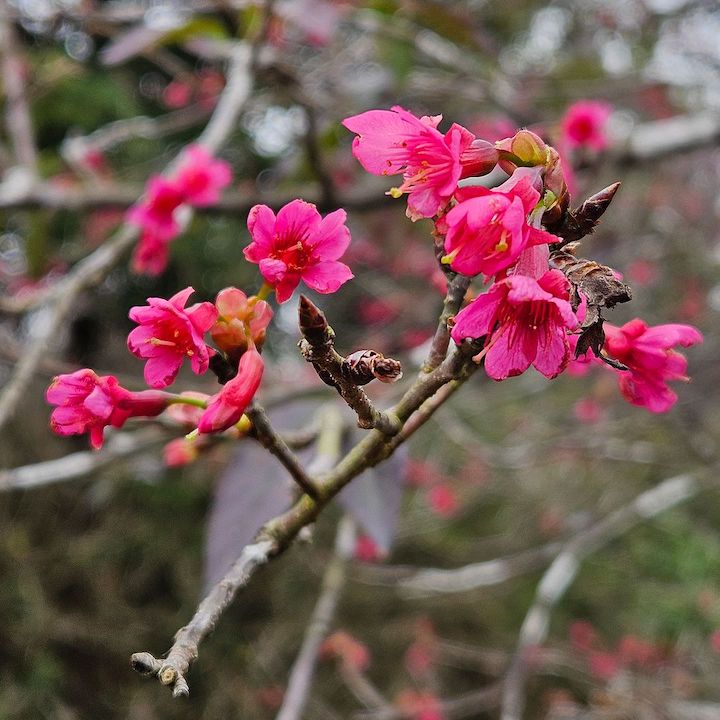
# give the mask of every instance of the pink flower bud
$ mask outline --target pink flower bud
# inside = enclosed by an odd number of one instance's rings
[[[249,298],[239,289],[232,287],[223,290],[218,293],[215,304],[218,311],[218,317],[216,322],[210,330],[211,337],[218,348],[227,354],[232,361],[237,362],[251,343],[259,350],[265,342],[266,329],[274,314],[268,303],[253,296]]]
[[[237,375],[223,386],[222,390],[212,399],[202,416],[198,425],[198,429],[200,433],[220,432],[233,426],[239,421],[258,389],[263,375],[264,365],[262,358],[255,348],[250,348],[240,358]]]

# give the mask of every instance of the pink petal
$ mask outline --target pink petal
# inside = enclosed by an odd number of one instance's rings
[[[256,205],[249,211],[247,222],[247,226],[253,241],[251,245],[245,248],[244,252],[247,259],[253,262],[258,262],[260,258],[267,254],[273,245],[273,240],[275,229],[276,218],[274,212],[266,205]]]
[[[168,300],[169,303],[179,310],[183,310],[189,298],[194,292],[194,288],[190,286],[177,293]]]
[[[214,323],[218,316],[218,311],[214,304],[209,302],[203,302],[194,305],[187,309],[187,313],[190,318],[193,325],[200,333],[206,332]]]
[[[321,217],[315,205],[300,199],[295,199],[281,208],[278,212],[275,229],[275,235],[292,241],[287,244],[291,245],[300,240],[308,238],[317,231],[321,222]]]
[[[552,379],[562,372],[566,366],[569,359],[569,345],[566,336],[564,332],[548,328],[539,332],[537,352],[533,365],[537,370],[548,378]]]
[[[173,352],[164,352],[166,353],[149,358],[145,364],[144,373],[144,379],[149,386],[155,388],[162,388],[171,384],[177,375],[182,364],[183,357]]]
[[[307,238],[306,246],[315,250],[315,256],[320,260],[337,260],[344,254],[351,240],[349,229],[345,226],[346,214],[345,210],[339,209],[329,214],[323,218],[317,231]]]
[[[509,326],[504,326],[491,338],[492,345],[485,358],[484,364],[486,372],[492,379],[500,381],[510,377],[520,375],[530,366],[531,359],[526,356],[525,338],[518,337],[519,333],[513,333],[509,331]]]
[[[403,138],[414,130],[399,113],[385,110],[372,110],[346,119],[341,123],[349,130],[359,136],[353,140],[352,153],[366,171],[376,175],[393,175],[402,172],[408,161],[409,151],[402,146]]]
[[[287,265],[280,260],[265,258],[259,261],[259,268],[262,275],[269,283],[274,284],[282,281],[286,274],[287,270]]]
[[[276,299],[279,303],[283,303],[289,299],[298,285],[301,279],[300,275],[293,273],[288,273],[283,278],[275,287]]]
[[[479,296],[455,317],[455,324],[452,330],[451,335],[454,341],[459,344],[465,338],[477,339],[489,334],[496,322],[499,305],[504,301],[508,288],[503,284],[497,284],[492,286],[488,292]]]
[[[341,262],[328,260],[316,264],[306,269],[302,274],[303,281],[310,287],[320,293],[325,294],[332,293],[336,291],[346,282],[354,277],[353,273],[348,266]]]
[[[702,333],[696,328],[690,325],[678,324],[665,324],[648,328],[642,336],[640,340],[644,343],[654,344],[665,348],[669,348],[678,345],[686,347],[702,343],[704,339]]]

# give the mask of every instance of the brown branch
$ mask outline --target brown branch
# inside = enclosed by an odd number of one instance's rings
[[[228,575],[211,592],[200,605],[189,625],[180,630],[166,660],[158,660],[148,653],[133,654],[133,667],[141,673],[158,676],[163,684],[173,685],[173,695],[187,695],[188,687],[185,677],[190,664],[197,656],[199,643],[212,631],[224,609],[240,589],[246,585],[258,567],[287,549],[303,528],[311,524],[328,504],[345,486],[366,469],[376,465],[390,455],[403,439],[401,433],[392,438],[375,428],[367,434],[344,457],[338,464],[317,481],[318,501],[304,493],[290,509],[265,524],[254,542],[246,547]],[[402,424],[411,419],[416,411],[443,386],[454,380],[461,382],[468,378],[473,364],[471,357],[476,350],[472,345],[455,350],[436,370],[428,374],[420,374],[391,412]],[[422,422],[426,421],[433,413],[429,412],[423,415]]]
[[[389,436],[395,435],[400,429],[400,422],[389,412],[382,412],[377,409],[364,391],[348,373],[344,372],[345,358],[336,351],[334,345],[335,333],[328,323],[323,313],[305,296],[301,296],[299,304],[299,323],[303,338],[299,344],[301,353],[306,360],[311,363],[322,380],[335,388],[348,405],[358,415],[358,426],[365,429],[376,429]]]
[[[274,429],[264,409],[260,405],[255,405],[246,412],[253,425],[254,435],[258,442],[279,460],[299,487],[312,498],[317,499],[318,493],[313,480],[309,476],[283,438]]]
[[[276,716],[276,720],[300,720],[307,702],[321,645],[327,634],[334,617],[339,598],[346,579],[347,563],[354,550],[355,532],[354,522],[346,515],[339,523],[336,537],[334,554],[328,565],[323,578],[319,597],[306,630],[301,649],[292,668],[281,708]]]

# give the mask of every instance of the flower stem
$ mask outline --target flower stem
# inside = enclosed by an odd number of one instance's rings
[[[177,395],[171,394],[171,398],[167,401],[169,405],[178,404],[185,404],[190,405],[204,409],[208,408],[207,407],[207,403],[204,399],[190,397],[183,395]]]

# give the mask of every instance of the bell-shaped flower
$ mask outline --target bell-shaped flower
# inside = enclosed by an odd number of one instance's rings
[[[666,384],[673,380],[687,381],[687,358],[672,348],[676,346],[688,347],[703,342],[703,336],[694,326],[680,324],[668,324],[651,327],[637,317],[619,328],[609,323],[604,324],[606,338],[604,348],[608,355],[627,366],[629,371],[619,371],[618,376],[620,389],[624,397],[633,405],[642,406],[655,413],[667,412],[677,401],[677,394]]]
[[[345,224],[346,214],[344,210],[337,210],[322,218],[315,205],[296,198],[281,209],[276,216],[267,205],[256,205],[250,211],[247,222],[252,241],[244,250],[246,259],[259,265],[259,269],[265,280],[275,288],[277,301],[281,303],[287,300],[301,281],[318,292],[325,294],[334,292],[353,276],[350,268],[339,260],[350,243],[350,233]]]
[[[224,289],[218,293],[215,304],[218,311],[218,319],[209,331],[215,345],[236,363],[251,344],[260,349],[265,341],[266,329],[274,314],[268,303],[253,296],[248,298],[244,292],[234,287]]]
[[[220,198],[221,191],[230,184],[232,177],[230,166],[226,161],[214,159],[208,151],[200,145],[190,145],[185,149],[180,165],[175,174],[175,182],[181,193],[186,203],[196,207],[203,207],[217,202]]]
[[[569,302],[569,282],[559,270],[550,270],[537,280],[523,275],[512,275],[492,286],[488,292],[479,296],[456,316],[452,334],[454,341],[459,344],[466,338],[478,339],[485,337],[484,357],[486,371],[492,379],[501,380],[521,374],[531,365],[548,378],[556,377],[566,367],[569,357],[567,330],[577,327],[578,322]]]
[[[240,419],[260,386],[264,368],[264,363],[261,356],[254,347],[250,347],[240,358],[237,375],[223,386],[220,392],[211,399],[198,424],[198,432],[203,433],[221,432],[235,425]]]
[[[145,380],[151,387],[162,388],[173,382],[185,358],[189,358],[193,372],[201,374],[207,371],[212,350],[206,346],[203,337],[216,320],[217,311],[214,305],[208,302],[198,303],[188,308],[184,307],[194,290],[191,286],[167,300],[162,298],[148,298],[148,306],[137,306],[130,309],[129,317],[140,325],[129,333],[127,344],[130,352],[139,357],[147,360],[144,371]]]
[[[132,392],[121,387],[115,376],[99,376],[90,369],[82,369],[70,374],[60,375],[54,378],[46,393],[47,402],[55,406],[50,419],[51,428],[55,433],[63,436],[88,433],[92,447],[98,449],[103,445],[103,429],[108,426],[121,427],[129,417],[154,417],[164,411],[171,396],[166,393],[155,391]]]
[[[395,105],[391,110],[371,110],[343,120],[343,125],[358,136],[353,141],[352,152],[366,171],[381,177],[403,173],[403,184],[388,191],[394,198],[408,193],[407,215],[413,220],[432,217],[444,209],[454,192],[461,177],[490,172],[497,162],[498,154],[494,147],[482,141],[475,142],[475,135],[456,123],[444,134],[436,128],[443,116],[419,117]]]
[[[527,217],[539,200],[541,194],[536,187],[539,183],[539,168],[518,168],[506,182],[492,190],[482,187],[470,187],[459,189],[456,194],[459,203],[448,212],[439,225],[439,229],[446,231],[444,263],[448,263],[455,272],[470,276],[482,273],[490,277],[513,265],[526,248],[536,245],[558,242],[559,238],[545,231],[528,225]]]

